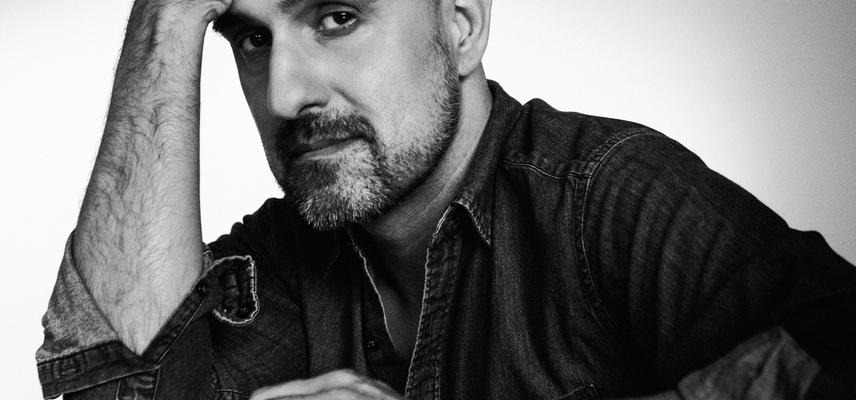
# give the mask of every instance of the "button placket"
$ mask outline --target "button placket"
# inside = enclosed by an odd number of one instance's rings
[[[352,242],[355,254],[362,263],[363,271],[360,277],[362,288],[360,296],[362,304],[360,310],[362,321],[362,344],[368,368],[372,373],[372,377],[385,382],[402,394],[406,381],[406,376],[409,360],[405,360],[398,356],[393,345],[381,299],[373,280],[369,262],[363,255],[359,248]]]
[[[459,227],[458,219],[460,215],[454,212],[454,205],[450,205],[439,222],[432,238],[427,257],[425,289],[416,344],[414,350],[408,375],[405,394],[406,398],[424,398],[439,399],[440,356],[443,344],[443,333],[446,329],[448,305],[454,284],[459,246],[456,246],[457,231]]]

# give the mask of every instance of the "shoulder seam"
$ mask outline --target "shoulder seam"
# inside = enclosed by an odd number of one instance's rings
[[[512,167],[523,168],[528,169],[542,176],[556,180],[567,180],[567,177],[558,176],[554,174],[549,173],[531,163],[526,163],[516,162],[508,160],[502,160],[503,164]]]
[[[513,168],[521,168],[530,170],[544,177],[555,180],[562,181],[569,181],[575,179],[586,179],[591,177],[596,173],[600,166],[613,150],[623,142],[633,137],[640,135],[655,135],[659,133],[649,128],[642,128],[629,130],[613,136],[603,143],[599,145],[585,157],[576,161],[570,161],[566,160],[561,162],[570,165],[581,165],[581,167],[571,167],[562,175],[549,172],[532,162],[524,162],[506,159],[502,159],[501,163],[506,166]],[[541,158],[545,161],[558,165],[554,159]]]
[[[637,129],[629,130],[613,136],[593,150],[584,162],[586,167],[581,175],[583,175],[588,178],[594,176],[599,168],[614,150],[623,143],[631,138],[643,135],[656,135],[659,133],[649,128],[648,128]]]

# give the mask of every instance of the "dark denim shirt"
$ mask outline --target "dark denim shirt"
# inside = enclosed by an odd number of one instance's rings
[[[317,232],[308,227],[285,200],[272,199],[208,247],[206,273],[141,357],[122,345],[85,290],[68,251],[45,320],[45,343],[36,355],[45,397],[66,393],[66,399],[245,399],[256,388],[345,368],[385,381],[409,399],[590,399],[649,394],[675,389],[683,398],[837,398],[856,380],[856,269],[832,251],[818,233],[796,231],[747,192],[706,167],[694,154],[660,133],[635,123],[556,111],[539,99],[522,106],[491,82],[494,103],[488,124],[462,189],[438,223],[427,252],[424,294],[413,357],[399,358],[391,341],[369,263],[345,232]]]

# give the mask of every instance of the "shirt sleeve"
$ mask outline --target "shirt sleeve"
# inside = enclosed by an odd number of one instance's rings
[[[154,398],[154,390],[170,393],[171,398],[212,398],[212,355],[208,322],[205,317],[211,310],[219,320],[238,326],[250,322],[259,311],[255,294],[255,268],[251,257],[227,257],[213,261],[207,246],[203,258],[205,271],[141,356],[137,355],[123,344],[93,299],[82,279],[73,259],[72,234],[67,242],[54,290],[42,322],[44,329],[44,342],[35,355],[44,398],[54,398],[64,394],[75,393],[75,398],[90,399],[110,397],[147,399]],[[227,296],[230,302],[222,302],[225,293],[249,291],[253,296]],[[236,275],[250,285],[234,285]],[[236,298],[246,299],[242,302],[235,302]]]
[[[725,357],[737,346],[757,334],[779,327],[822,368],[819,374],[778,375],[801,388],[804,380],[815,381],[815,385],[848,387],[848,391],[856,378],[856,269],[832,250],[818,233],[793,230],[779,216],[742,188],[708,168],[698,157],[674,141],[656,133],[631,137],[612,149],[600,161],[588,194],[585,246],[599,294],[609,313],[608,325],[625,337],[629,347],[637,350],[640,364],[651,366],[650,377],[659,389],[675,389],[675,383]],[[758,366],[786,367],[785,359],[795,359],[799,352],[776,352],[770,349],[787,349],[790,345],[766,347],[748,354],[768,354],[772,363],[758,362]],[[690,382],[706,381],[698,375],[684,383],[684,393],[692,393]]]

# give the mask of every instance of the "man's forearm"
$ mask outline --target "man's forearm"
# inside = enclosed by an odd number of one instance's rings
[[[110,107],[102,141],[81,211],[74,239],[74,255],[83,277],[95,300],[123,341],[134,351],[141,353],[201,273],[201,236],[199,202],[199,80],[204,33],[208,22],[227,8],[228,4],[221,1],[152,1],[135,1],[130,18],[114,84]]]

